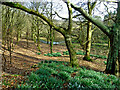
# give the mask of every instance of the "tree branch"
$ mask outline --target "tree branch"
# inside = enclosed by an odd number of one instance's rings
[[[68,31],[71,31],[72,29],[72,8],[70,4],[69,0],[66,2],[68,8],[69,18]]]
[[[68,20],[68,18],[61,17],[55,10],[55,14],[60,18],[65,19],[63,20]]]
[[[96,19],[95,19],[87,14],[88,13],[84,11],[86,10],[84,10],[80,7],[74,6],[76,5],[71,4],[72,8],[73,8],[77,11],[81,13],[85,18],[94,24],[99,28],[108,36],[111,35],[109,33],[110,31],[107,26],[106,26],[100,21]]]
[[[53,24],[47,17],[40,13],[34,10],[29,9],[24,6],[22,6],[22,5],[18,3],[8,2],[0,2],[0,4],[1,4],[12,7],[12,8],[16,8],[24,11],[30,14],[37,16],[41,18],[46,22],[47,22],[49,26],[51,26],[57,31],[63,34],[65,32],[63,28],[58,27]]]
[[[55,14],[60,18],[66,20],[68,20],[68,18],[61,17],[55,10]],[[74,15],[73,18],[75,18],[81,15],[82,14],[76,14],[78,15]]]

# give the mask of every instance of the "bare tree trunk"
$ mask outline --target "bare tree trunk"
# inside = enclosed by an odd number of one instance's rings
[[[29,35],[28,28],[27,29],[26,35],[27,45],[27,49],[29,46],[28,39]]]
[[[39,51],[41,51],[40,44],[40,36],[39,32],[40,34],[39,28],[37,28],[38,32],[37,30],[37,46]]]
[[[53,42],[54,38],[53,33],[52,26],[50,26],[50,52],[52,55],[53,51]],[[52,0],[51,1],[51,16],[50,14],[51,21],[52,23],[52,11],[53,7],[52,9],[53,3],[52,5]]]
[[[4,52],[5,54],[5,44],[4,46],[2,56],[3,58],[2,59],[3,67],[2,65],[2,70],[5,71],[6,65],[7,60],[6,60],[5,56]]]
[[[9,47],[11,48],[9,48],[10,60],[10,65],[12,62],[12,38],[10,38],[10,44],[9,42],[10,46]]]
[[[52,27],[50,27],[50,52],[52,55],[53,51],[53,41],[54,39]]]

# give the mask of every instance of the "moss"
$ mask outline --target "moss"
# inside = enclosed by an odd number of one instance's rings
[[[79,67],[79,66],[78,62],[80,61],[76,60],[74,61],[70,61],[69,66],[74,67]]]
[[[86,56],[82,59],[84,60],[93,62],[93,60],[89,57],[91,56]]]

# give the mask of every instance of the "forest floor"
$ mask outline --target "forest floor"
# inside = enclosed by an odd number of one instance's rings
[[[13,82],[13,85],[15,85],[15,83],[19,83],[24,80],[26,75],[30,74],[30,72],[37,69],[38,68],[31,68],[31,66],[36,64],[40,62],[41,61],[45,60],[49,60],[64,61],[69,62],[70,60],[68,55],[63,55],[59,57],[54,57],[44,56],[44,54],[46,54],[50,52],[50,51],[49,47],[50,48],[48,44],[41,43],[41,53],[40,55],[36,54],[39,52],[36,45],[35,45],[34,41],[29,40],[29,47],[27,47],[27,43],[25,39],[22,39],[18,44],[17,46],[16,43],[18,42],[14,42],[14,48],[12,54],[12,63],[10,64],[8,64],[9,58],[9,53],[6,49],[5,53],[5,57],[7,61],[5,69],[3,66],[4,69],[2,77],[3,81],[7,79],[7,80],[11,82],[11,78],[15,77],[16,82]],[[93,57],[91,58],[95,61],[91,62],[83,60],[83,56],[85,55],[77,55],[77,57],[79,60],[79,64],[80,66],[84,66],[89,69],[92,69],[96,71],[101,71],[101,72],[105,70],[106,66],[104,63],[105,60],[106,62],[106,59],[102,59]],[[65,45],[54,45],[53,48],[53,52],[58,52],[62,53],[63,51],[67,51],[67,49]],[[13,74],[17,74],[21,75],[19,77],[17,76],[12,76]],[[80,50],[79,48],[75,48],[76,50]],[[4,85],[1,87],[6,88]],[[4,58],[2,58],[3,60],[4,63]]]

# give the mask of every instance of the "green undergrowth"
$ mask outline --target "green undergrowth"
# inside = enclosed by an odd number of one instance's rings
[[[55,53],[53,53],[51,54],[52,53],[44,54],[44,56],[54,57],[58,57],[63,55],[59,52]]]
[[[82,59],[85,60],[93,62],[93,60],[89,57],[91,56],[86,56]]]
[[[51,53],[53,54],[49,53],[43,55],[45,56],[53,57],[57,57],[62,56],[62,54],[59,52],[55,53]],[[94,57],[98,58],[107,59],[107,57],[102,55],[98,55],[90,54],[91,57]],[[79,50],[75,53],[78,55],[85,55],[85,52],[83,51]],[[69,52],[67,51],[63,51],[63,55],[70,55],[69,54]],[[37,53],[39,55],[42,53]]]
[[[35,90],[43,89],[47,90],[54,89],[83,89],[87,90],[92,89],[98,90],[105,89],[103,90],[119,89],[120,87],[120,81],[116,76],[112,75],[108,75],[104,74],[101,72],[97,72],[92,70],[88,70],[85,68],[79,68],[67,66],[69,65],[69,63],[60,61],[55,61],[49,60],[51,61],[43,61],[38,64],[39,69],[37,71],[33,72],[28,76],[28,80],[23,84],[17,86],[18,90],[21,88],[21,89],[28,90],[28,88],[35,88]]]
[[[104,61],[104,64],[107,65],[107,61]]]
[[[42,53],[37,53],[39,55]]]
[[[69,52],[67,51],[63,51],[63,55],[69,55]]]
[[[98,55],[90,54],[91,57],[95,57],[105,59],[107,59],[107,57],[102,55]],[[86,52],[79,50],[75,53],[78,55],[85,55],[85,53]],[[63,55],[69,55],[69,52],[67,51],[63,51]]]

